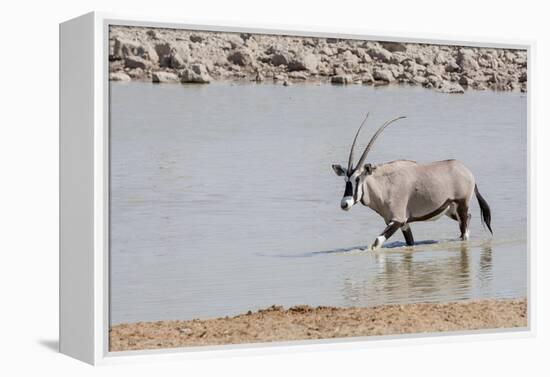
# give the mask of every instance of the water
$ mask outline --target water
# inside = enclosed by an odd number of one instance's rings
[[[525,297],[526,293],[527,254],[526,97],[517,93],[468,92],[464,95],[447,95],[420,88],[313,85],[284,86],[247,84],[157,85],[142,83],[111,83],[111,323],[172,319],[206,318],[233,315],[275,304],[287,306],[298,304],[344,306],[367,306],[391,303],[447,301],[464,299]],[[435,222],[411,224],[417,247],[405,248],[401,232],[396,233],[379,253],[364,250],[385,227],[383,220],[370,209],[359,204],[346,213],[339,208],[345,182],[330,169],[333,163],[345,164],[352,138],[366,111],[372,112],[359,144],[364,147],[375,128],[386,120],[402,114],[409,117],[389,127],[375,144],[368,161],[374,164],[402,158],[425,162],[453,158],[463,161],[475,175],[480,191],[492,207],[494,238],[481,227],[477,202],[472,200],[471,241],[460,243],[458,224],[446,216]]]

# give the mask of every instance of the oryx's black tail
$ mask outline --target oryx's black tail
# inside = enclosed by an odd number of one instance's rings
[[[487,202],[482,196],[479,191],[477,187],[477,185],[475,185],[475,190],[474,190],[481,212],[481,216],[482,220],[487,226],[492,235],[494,233],[493,232],[491,228],[491,213],[490,208]]]

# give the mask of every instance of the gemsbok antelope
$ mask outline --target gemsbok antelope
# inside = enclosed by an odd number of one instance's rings
[[[386,122],[378,129],[369,142],[357,164],[353,167],[354,149],[360,132],[368,117],[368,113],[356,134],[352,144],[346,169],[336,164],[331,166],[336,174],[344,177],[345,189],[341,204],[342,210],[350,210],[353,205],[359,202],[375,211],[385,220],[386,227],[370,247],[374,250],[379,249],[388,238],[401,228],[407,245],[411,246],[415,243],[409,223],[420,221],[435,220],[444,214],[459,222],[461,240],[468,240],[470,219],[469,206],[472,195],[475,194],[481,210],[481,216],[492,235],[490,207],[478,190],[473,174],[460,162],[456,160],[435,161],[426,165],[407,160],[398,160],[374,166],[365,162],[368,154],[377,138],[387,126],[406,117],[399,117]]]

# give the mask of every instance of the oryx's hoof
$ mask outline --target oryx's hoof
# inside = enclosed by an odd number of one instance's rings
[[[376,251],[380,249],[385,241],[387,239],[383,236],[378,236],[372,245],[371,248],[372,251]]]
[[[468,241],[470,237],[469,232],[470,231],[467,231],[461,235],[460,238],[461,241]]]

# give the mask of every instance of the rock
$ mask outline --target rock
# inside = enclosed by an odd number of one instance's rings
[[[122,71],[124,68],[124,61],[120,60],[113,60],[109,61],[109,71],[112,72]]]
[[[516,55],[513,52],[509,51],[505,51],[503,55],[503,58],[506,63],[515,63],[516,59]]]
[[[288,74],[289,77],[293,79],[302,80],[307,80],[308,78],[308,74],[304,71],[293,71]]]
[[[450,61],[445,67],[445,71],[448,72],[458,72],[462,69],[461,68],[455,61]]]
[[[435,74],[430,74],[426,76],[427,81],[434,87],[437,88],[441,86],[443,81],[443,80],[439,75]]]
[[[153,46],[149,45],[146,45],[144,48],[144,55],[143,57],[148,59],[154,64],[158,64],[159,60],[158,53],[157,55],[156,51]]]
[[[174,73],[170,72],[158,71],[152,73],[152,82],[155,83],[176,83],[179,81],[179,77]]]
[[[415,75],[426,71],[426,67],[423,65],[417,63],[411,59],[408,59],[404,61],[403,60],[402,64],[405,68],[405,71]]]
[[[125,58],[125,67],[132,69],[137,68],[144,69],[144,70],[148,69],[152,67],[152,63],[148,60],[145,59],[138,56],[129,56]]]
[[[263,73],[257,72],[255,77],[254,81],[258,82],[262,82],[266,80],[265,79],[264,75],[261,74]]]
[[[200,35],[196,34],[192,34],[191,36],[190,34],[189,40],[194,43],[202,43],[204,38]]]
[[[309,53],[302,53],[298,55],[288,63],[288,71],[300,71],[305,70],[313,73],[317,72],[318,64],[319,66],[319,61],[317,57],[313,54]]]
[[[361,80],[363,84],[370,84],[374,82],[374,79],[371,73],[369,72],[365,72],[362,77]]]
[[[446,65],[452,61],[453,63],[454,61],[455,60],[451,58],[448,53],[447,53],[443,51],[440,51],[436,53],[433,59],[433,63],[437,65]]]
[[[367,52],[370,56],[372,58],[379,61],[386,63],[390,63],[392,57],[392,53],[382,47],[378,46],[375,46],[368,49]]]
[[[186,58],[185,60],[180,54],[177,52],[170,56],[170,67],[174,69],[179,69],[185,66],[186,62]]]
[[[111,72],[109,75],[109,80],[114,81],[131,81],[131,77],[129,75],[122,71],[117,71],[119,72]]]
[[[403,83],[410,83],[412,80],[413,75],[407,72],[403,72],[397,75],[394,74],[398,82]]]
[[[398,65],[390,65],[388,68],[391,72],[394,77],[396,78],[400,76],[404,73],[404,69],[402,66]]]
[[[518,50],[516,51],[516,55],[515,64],[516,64],[521,67],[527,67],[527,51],[523,50]]]
[[[407,50],[407,44],[400,42],[380,42],[380,43],[382,47],[390,52],[406,52]]]
[[[349,64],[350,65],[356,65],[359,63],[360,59],[358,56],[351,51],[350,50],[346,50],[346,51],[342,53],[342,58],[344,61],[344,62]]]
[[[323,54],[328,56],[332,56],[337,53],[331,48],[332,47],[326,46],[319,50],[320,55],[321,54]]]
[[[527,82],[527,71],[523,71],[525,72],[522,72],[518,80],[520,83],[524,83]]]
[[[452,83],[447,81],[443,81],[439,87],[437,89],[438,92],[452,94],[463,94],[464,92],[464,88],[460,85],[456,83]]]
[[[459,73],[453,72],[451,73],[449,73],[450,81],[455,82],[459,82],[461,75]]]
[[[248,49],[241,48],[236,50],[232,52],[227,56],[227,60],[232,63],[241,66],[246,66],[251,64],[253,59]]]
[[[305,37],[302,39],[302,43],[304,46],[311,47],[315,47],[318,45],[319,41],[319,39],[317,38],[309,38]]]
[[[372,62],[372,58],[371,57],[364,48],[359,47],[351,51],[349,52],[351,52],[356,56],[358,57],[360,63],[370,63]]]
[[[157,32],[153,29],[151,29],[147,31],[146,34],[148,37],[154,40],[156,40],[158,39]]]
[[[244,44],[245,44],[246,48],[247,47],[252,51],[254,51],[258,49],[258,44],[255,39],[256,38],[251,37],[247,39],[246,39]]]
[[[184,66],[187,61],[190,54],[190,49],[186,43],[172,44],[174,43],[157,43],[154,48],[158,56],[158,62],[161,67],[166,67],[171,68],[178,69]]]
[[[202,59],[201,58],[201,63],[204,65],[208,73],[213,72],[214,68],[214,64],[209,60],[206,58]]]
[[[519,83],[515,82],[512,82],[508,85],[510,85],[510,90],[515,91],[520,90],[521,87]]]
[[[421,53],[419,53],[415,58],[415,62],[420,65],[425,66],[432,64],[432,61],[425,55]]]
[[[184,42],[182,42],[178,44],[173,45],[171,49],[171,55],[172,57],[178,55],[183,61],[188,62],[191,56],[191,51],[188,44]]]
[[[274,66],[281,66],[279,65],[287,66],[290,62],[291,58],[289,54],[284,52],[276,52],[275,54],[274,52],[270,59],[270,63]]]
[[[160,63],[162,67],[163,65],[163,61],[167,59],[171,56],[172,52],[172,46],[168,43],[164,42],[166,43],[161,43],[155,44],[154,48],[156,52]]]
[[[331,77],[331,83],[334,84],[349,84],[353,83],[353,79],[351,75],[336,75]]]
[[[159,64],[161,67],[174,68],[179,68],[180,64],[185,62],[184,56],[186,58],[190,55],[189,50],[183,55],[181,55],[169,44],[164,44],[160,45],[157,45],[155,49],[157,51],[159,58]]]
[[[521,92],[527,92],[527,83],[525,82],[521,84]]]
[[[238,35],[233,33],[228,33],[224,35],[224,39],[229,43],[232,49],[238,48],[244,44],[244,40]]]
[[[181,74],[181,83],[210,83],[211,79],[204,65],[200,64],[192,64],[191,67],[184,69]]]
[[[283,85],[284,86],[290,86],[293,84],[289,81],[287,80],[284,80]]]
[[[492,73],[488,75],[488,77],[487,82],[490,83],[500,83],[498,82],[502,81],[499,76],[496,72],[492,72]]]
[[[126,57],[139,55],[140,46],[139,42],[127,39],[116,37],[118,38],[114,38],[113,56],[118,59],[125,59]]]
[[[394,52],[396,53],[392,53],[392,55],[390,59],[390,63],[395,65],[399,65],[408,58],[404,53],[398,52]]]
[[[389,83],[395,81],[395,78],[392,72],[388,69],[383,69],[375,68],[373,72],[373,78],[378,81],[381,81]]]
[[[327,65],[329,64],[324,64],[319,66],[317,74],[320,76],[330,76],[334,74],[334,71]]]
[[[417,75],[410,79],[415,83],[420,84],[418,85],[423,85],[428,82],[427,78],[423,76]]]
[[[498,63],[492,56],[487,54],[483,54],[477,61],[480,67],[496,69],[498,68]]]
[[[479,65],[475,58],[474,52],[470,49],[465,49],[463,48],[459,50],[457,57],[456,62],[460,67],[464,71],[479,71]]]
[[[424,88],[430,89],[434,88],[434,85],[428,81],[426,81],[423,85]]]
[[[367,73],[365,72],[371,73],[371,71],[368,65],[364,64],[359,64],[356,69],[357,73]]]
[[[426,67],[425,66],[425,71],[426,75],[435,75],[439,76],[443,74],[445,71],[444,67],[435,65],[430,65]]]
[[[139,80],[144,80],[147,78],[147,74],[146,71],[140,68],[134,68],[136,69],[131,69],[127,71],[127,73],[132,79]]]

